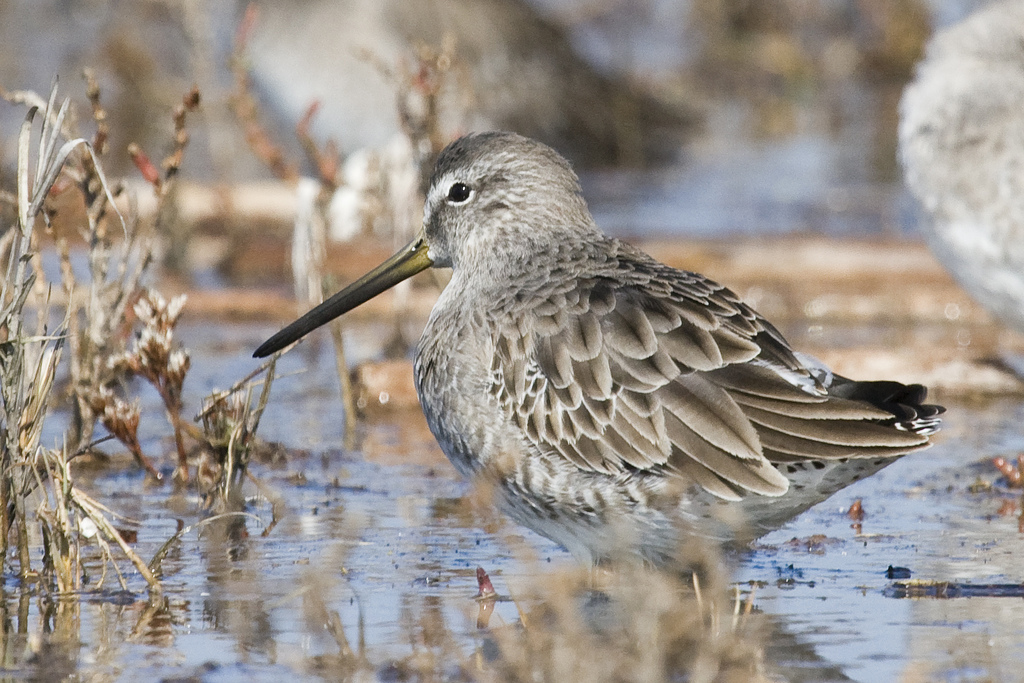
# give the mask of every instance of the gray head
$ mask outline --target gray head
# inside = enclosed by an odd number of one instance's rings
[[[513,133],[489,132],[466,135],[442,150],[432,175],[424,209],[424,234],[434,266],[470,269],[496,267],[494,255],[499,253],[501,265],[512,265],[522,259],[528,259],[539,249],[565,240],[600,234],[593,222],[582,195],[578,178],[567,161],[546,145]]]
[[[491,132],[468,135],[449,145],[439,156],[426,197],[423,232],[395,255],[267,340],[253,354],[258,357],[269,355],[401,281],[429,267],[451,267],[471,279],[481,275],[487,283],[501,283],[493,274],[504,270],[507,275],[530,265],[539,254],[587,239],[601,239],[583,199],[577,176],[565,159],[545,145],[512,133]]]

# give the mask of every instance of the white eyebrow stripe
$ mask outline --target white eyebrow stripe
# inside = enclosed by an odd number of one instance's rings
[[[429,223],[432,212],[432,208],[446,195],[447,189],[455,178],[451,172],[446,172],[432,184],[428,191],[424,205],[424,211],[423,220],[424,224]]]
[[[427,198],[429,204],[439,198],[443,198],[447,193],[450,186],[456,179],[455,174],[449,171],[440,176],[431,188]]]

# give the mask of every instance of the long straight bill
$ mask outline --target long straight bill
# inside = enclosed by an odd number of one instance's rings
[[[347,287],[335,294],[271,337],[255,350],[253,357],[262,358],[282,349],[319,327],[362,304],[393,286],[432,265],[425,240],[420,236],[383,263]]]

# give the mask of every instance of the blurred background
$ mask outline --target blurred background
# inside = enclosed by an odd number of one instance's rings
[[[961,19],[982,3],[972,0],[426,0],[415,2],[361,0],[260,2],[241,46],[237,46],[247,2],[184,0],[3,0],[0,4],[0,86],[44,91],[58,73],[65,93],[79,96],[79,116],[86,116],[82,67],[95,68],[111,123],[110,172],[129,174],[128,142],[137,142],[155,158],[169,145],[170,111],[193,83],[203,92],[202,111],[189,126],[192,139],[183,168],[186,181],[232,185],[272,176],[265,162],[254,155],[235,109],[240,87],[229,65],[236,46],[264,123],[281,149],[302,160],[294,127],[314,101],[320,105],[310,130],[318,140],[335,139],[342,154],[383,147],[400,131],[398,82],[423,51],[447,52],[452,57],[439,100],[439,127],[448,138],[470,129],[506,128],[542,139],[576,161],[603,228],[621,234],[719,235],[741,233],[812,231],[833,234],[901,234],[915,229],[914,207],[901,188],[895,152],[898,98],[932,31]],[[0,106],[0,165],[9,172],[20,109]]]
[[[838,340],[816,337],[823,323],[886,325],[864,336],[879,351],[851,366],[849,354],[834,360],[848,371],[927,380],[939,386],[1015,387],[975,361],[1016,343],[948,279],[920,245],[920,229],[929,220],[903,184],[897,146],[899,100],[933,32],[960,22],[984,3],[964,0],[305,0],[293,2],[202,2],[194,0],[0,0],[0,87],[45,91],[57,73],[86,138],[93,130],[82,67],[94,69],[109,131],[103,167],[135,189],[145,220],[158,222],[158,259],[183,290],[196,290],[189,308],[280,321],[295,314],[292,297],[317,299],[326,274],[328,290],[363,273],[408,239],[419,225],[424,184],[437,151],[464,131],[506,128],[541,139],[573,160],[598,223],[607,232],[636,241],[670,264],[703,272],[731,286],[799,341],[803,335],[824,355]],[[128,147],[133,142],[156,164],[175,147],[172,111],[195,84],[202,100],[187,122],[188,143],[173,192],[161,199],[160,217]],[[438,285],[424,276],[407,308],[381,308],[410,322],[384,345],[391,356],[407,354]],[[24,108],[0,103],[0,184],[11,185],[17,130]],[[52,203],[74,218],[75,193]],[[957,325],[922,337],[918,323]],[[885,336],[902,324],[913,337]],[[969,363],[952,376],[947,362]]]
[[[135,196],[143,223],[153,229],[164,288],[190,292],[189,314],[226,316],[272,326],[292,317],[297,310],[377,264],[419,228],[423,190],[435,156],[448,141],[469,130],[510,129],[545,141],[574,161],[598,224],[609,233],[638,242],[658,259],[723,281],[777,324],[795,342],[853,376],[887,376],[955,392],[1019,391],[1020,383],[1004,362],[1024,344],[952,282],[923,244],[934,222],[904,184],[897,141],[900,99],[934,33],[958,24],[987,4],[971,0],[303,0],[284,2],[172,0],[0,0],[0,87],[9,95],[23,89],[44,93],[57,74],[80,136],[104,140],[103,167]],[[423,274],[408,288],[352,314],[391,320],[375,355],[406,359],[445,275]],[[0,102],[0,187],[12,187],[17,135],[25,106]],[[80,189],[64,184],[47,202],[56,235],[73,234],[83,205]],[[1013,55],[1015,24],[996,3],[988,24],[1009,26],[1000,54],[1008,71],[992,78],[995,92],[1021,80]],[[415,409],[406,363],[385,372],[357,374],[356,384],[378,381]],[[179,151],[173,183],[155,194],[143,168]],[[973,170],[927,189],[955,204]],[[201,99],[176,133],[173,113],[194,86]],[[86,67],[95,76],[104,127],[102,137],[87,95]],[[921,106],[924,122],[954,97],[941,94]],[[1014,99],[981,111],[1015,111]],[[954,145],[945,163],[956,169],[961,152]],[[973,272],[984,283],[989,266],[982,262]]]

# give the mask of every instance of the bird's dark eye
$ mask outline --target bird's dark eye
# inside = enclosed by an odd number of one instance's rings
[[[465,184],[460,182],[456,182],[451,185],[448,191],[447,198],[450,201],[454,203],[462,203],[468,200],[471,194],[471,188]]]

